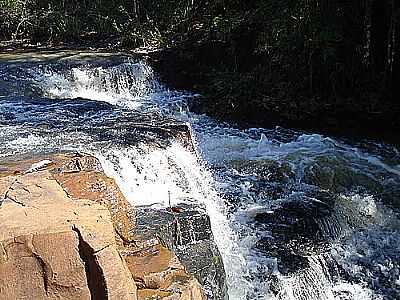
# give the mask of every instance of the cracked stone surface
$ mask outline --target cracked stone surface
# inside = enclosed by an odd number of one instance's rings
[[[136,286],[124,261],[118,252],[112,218],[107,206],[95,202],[88,197],[76,198],[72,199],[56,179],[52,170],[46,169],[24,174],[23,170],[15,170],[7,177],[0,177],[0,196],[3,200],[0,213],[0,292],[5,299],[136,299]],[[104,200],[100,195],[97,200]]]

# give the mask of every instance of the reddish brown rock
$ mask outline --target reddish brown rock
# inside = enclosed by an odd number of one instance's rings
[[[169,250],[156,241],[150,247],[137,252],[123,252],[125,259],[138,287],[138,300],[164,299],[173,300],[206,300],[201,286],[193,276],[187,273],[185,269],[176,256]]]
[[[23,235],[7,240],[1,242],[0,245],[3,251],[3,256],[0,263],[0,288],[3,299],[55,299],[58,297],[65,299],[71,298],[78,299],[90,299],[91,294],[87,284],[87,279],[84,265],[81,260],[79,253],[79,239],[74,231],[66,231],[64,232]]]
[[[97,159],[87,155],[75,154],[54,154],[39,157],[15,159],[11,161],[0,161],[0,294],[2,299],[147,299],[205,300],[201,285],[184,268],[173,253],[161,245],[157,239],[135,240],[135,210],[124,197],[113,180],[105,176]]]
[[[73,199],[87,199],[105,205],[109,209],[112,219],[114,227],[118,235],[126,244],[134,241],[135,215],[135,210],[125,198],[113,179],[108,177],[103,173],[102,168],[98,160],[94,157],[77,154],[70,157],[62,156],[58,156],[51,170],[53,176],[63,188],[66,193]]]
[[[6,177],[0,177],[0,193],[3,200],[0,209],[0,285],[1,294],[6,299],[91,299],[136,299],[136,286],[131,275],[118,251],[112,219],[108,207],[99,203],[107,203],[104,194],[92,195],[92,199],[85,197],[72,199],[54,177],[54,168],[65,161],[51,156],[53,164],[32,172],[26,172],[26,163],[19,166],[22,170],[13,165],[14,170]],[[110,182],[110,190],[117,187]],[[68,160],[68,155],[62,158]],[[99,172],[97,171],[82,171],[86,172]]]

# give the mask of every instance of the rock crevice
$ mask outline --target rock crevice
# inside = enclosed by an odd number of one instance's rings
[[[93,248],[84,240],[78,228],[74,227],[72,229],[77,235],[79,242],[78,246],[79,252],[80,257],[84,264],[86,277],[87,277],[87,282],[90,294],[92,299],[107,299],[107,294],[106,285],[104,279],[104,275],[103,271],[96,261],[95,254],[110,246],[111,245],[107,245],[103,248],[95,252]]]

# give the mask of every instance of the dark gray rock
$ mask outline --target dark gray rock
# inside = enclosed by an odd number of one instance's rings
[[[182,264],[186,267],[187,271],[194,275],[205,288],[208,299],[217,300],[228,300],[226,278],[222,257],[214,240],[211,228],[210,220],[204,208],[196,204],[181,204],[172,208],[164,209],[157,209],[150,207],[137,207],[137,224],[136,235],[142,239],[151,239],[155,236],[159,238],[168,248],[175,252]]]

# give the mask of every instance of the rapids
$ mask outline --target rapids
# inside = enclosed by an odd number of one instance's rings
[[[400,291],[400,198],[400,152],[393,146],[366,141],[340,140],[321,135],[280,128],[267,129],[253,128],[242,130],[191,111],[192,103],[201,102],[201,96],[182,91],[172,91],[161,83],[145,60],[136,60],[125,54],[58,52],[46,54],[34,53],[0,56],[0,158],[17,154],[66,150],[87,152],[99,158],[107,174],[114,177],[127,199],[133,204],[164,207],[182,202],[196,202],[204,204],[210,217],[214,235],[225,264],[230,299],[288,299],[292,300],[399,299]],[[177,133],[182,126],[187,129],[192,141],[184,143]]]

